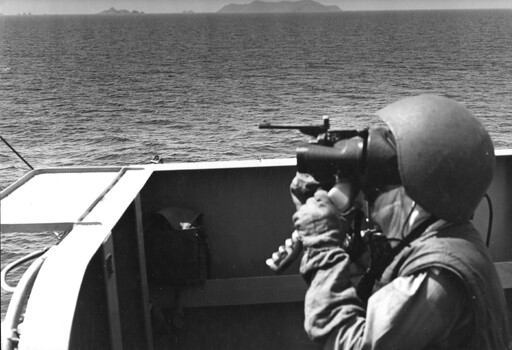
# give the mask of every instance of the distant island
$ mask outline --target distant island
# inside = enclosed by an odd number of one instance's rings
[[[133,15],[144,14],[144,12],[140,11],[133,10],[133,11],[126,10],[124,9],[118,10],[113,7],[112,7],[109,9],[101,12],[98,14],[105,15]]]
[[[330,6],[327,6],[312,0],[286,1],[272,2],[268,2],[256,0],[248,4],[229,4],[221,8],[217,13],[308,13],[315,12],[313,13],[328,12],[338,12],[342,11],[339,7],[334,5]]]

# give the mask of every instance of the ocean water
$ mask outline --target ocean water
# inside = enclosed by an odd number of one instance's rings
[[[313,123],[328,115],[334,128],[362,128],[378,121],[373,115],[376,110],[402,97],[424,93],[440,94],[456,99],[475,113],[489,131],[497,149],[512,148],[512,10],[489,11],[470,11],[346,12],[333,14],[237,15],[199,14],[124,16],[0,16],[0,133],[33,167],[117,165],[147,163],[157,154],[169,161],[201,161],[293,157],[295,147],[308,139],[297,132],[272,132],[258,130],[257,125],[262,119],[285,123]],[[1,234],[1,265],[57,240],[50,234]],[[4,145],[0,143],[0,189],[5,188],[30,169]],[[6,309],[7,295],[2,291],[2,319]]]

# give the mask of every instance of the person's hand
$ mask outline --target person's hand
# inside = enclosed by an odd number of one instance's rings
[[[301,253],[303,246],[301,239],[296,231],[294,231],[291,237],[285,241],[285,244],[280,246],[277,251],[272,254],[272,257],[266,260],[267,266],[271,268],[274,272],[279,273],[283,272]],[[297,209],[298,209],[305,203],[307,199],[313,196],[315,192],[321,184],[310,175],[305,173],[297,173],[290,186],[291,197]]]
[[[306,247],[319,247],[331,244],[340,245],[341,240],[350,229],[349,223],[345,219],[344,215],[347,208],[351,208],[353,195],[353,186],[347,182],[343,182],[336,185],[329,193],[330,196],[335,205],[333,206],[325,191],[320,191],[316,196],[315,194],[320,187],[320,183],[314,179],[314,177],[305,173],[297,173],[290,186],[291,197],[298,211],[293,218],[296,228],[302,228],[302,231],[298,230],[294,231],[291,238],[287,239],[284,245],[280,246],[277,251],[272,254],[272,257],[266,260],[266,264],[276,273],[280,273],[286,269],[296,258],[300,253],[303,247],[303,240]],[[332,220],[333,226],[331,232],[320,232],[314,233],[315,229],[310,229],[308,234],[307,226],[320,224],[323,219],[313,224],[315,215],[319,220],[324,214],[328,214],[324,219],[328,222]],[[327,209],[328,213],[313,214],[319,208],[315,209],[314,201],[325,196],[325,201],[321,205],[320,211]],[[340,217],[342,222],[337,218],[336,215]],[[308,199],[311,199],[308,206]],[[333,218],[331,214],[335,214]]]
[[[314,179],[314,177],[308,174],[304,173],[298,173],[298,171],[296,175],[290,185],[290,189],[292,200],[298,210],[301,206],[306,203],[306,200],[314,195],[316,191],[320,186],[320,183]]]
[[[341,215],[352,208],[354,204],[359,207],[360,205],[356,203],[358,192],[351,182],[347,181],[339,181],[329,190],[328,195],[335,207],[338,214]],[[297,209],[304,204],[308,198],[312,197],[321,186],[319,182],[312,176],[306,173],[297,173],[290,185],[290,190],[292,199]]]
[[[323,190],[317,190],[313,196],[306,200],[305,204],[299,207],[297,211],[293,216],[293,220],[294,226],[305,248],[321,248],[333,246],[340,246],[350,229],[350,223],[342,218],[338,218],[335,207],[329,198],[327,192]]]

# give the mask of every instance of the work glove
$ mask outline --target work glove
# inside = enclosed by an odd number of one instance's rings
[[[303,248],[303,236],[306,236],[304,231],[300,231],[305,234],[301,236],[298,231],[294,231],[291,237],[285,241],[285,244],[279,247],[277,251],[273,253],[271,258],[266,260],[266,264],[276,273],[281,273],[298,257]],[[308,199],[314,199],[315,194],[320,187],[320,183],[314,179],[314,177],[305,173],[297,173],[290,186],[291,197],[298,211],[294,218],[294,222],[296,217],[299,223],[301,220],[300,216],[307,211],[300,208],[307,203]],[[343,183],[335,189],[330,191],[331,196],[338,207],[350,207],[350,201],[352,190],[351,186],[347,183]],[[306,242],[317,239],[319,238],[310,238],[314,236],[312,232],[309,238],[305,238]],[[343,219],[343,212],[338,209],[338,214]],[[329,204],[332,210],[332,204]]]
[[[290,191],[293,203],[295,204],[297,210],[304,204],[305,204],[307,199],[313,197],[315,193],[320,187],[320,183],[314,179],[314,177],[306,173],[301,173],[297,172],[296,176],[295,176],[290,185]]]
[[[346,234],[350,231],[350,222],[346,220],[343,216],[338,216],[337,211],[330,199],[327,192],[323,190],[317,190],[312,197],[306,200],[305,204],[299,207],[297,211],[293,216],[293,221],[295,229],[305,249],[313,248],[318,249],[341,246]]]

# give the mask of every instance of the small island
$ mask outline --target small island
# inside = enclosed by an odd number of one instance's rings
[[[109,8],[111,9],[105,10],[99,13],[101,15],[137,15],[144,14],[144,12],[135,10],[131,11],[123,9],[119,10],[118,10],[113,7]]]
[[[334,5],[330,6],[327,6],[315,1],[311,0],[288,1],[270,2],[256,0],[248,4],[230,4],[223,7],[217,13],[313,13],[336,12],[342,11],[339,7]]]

